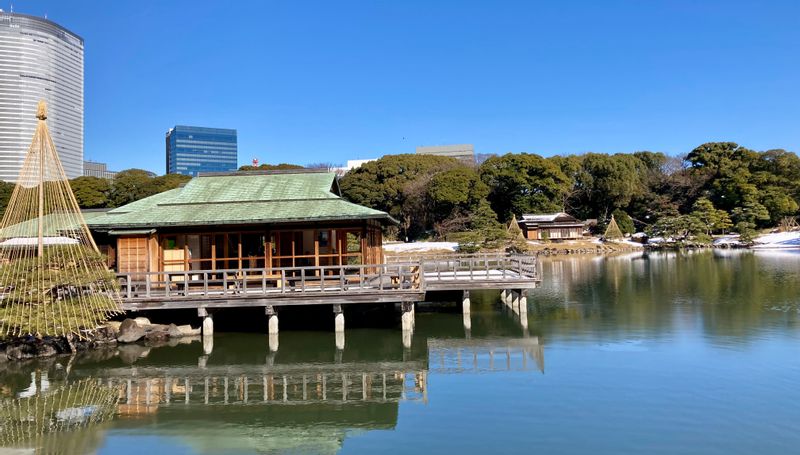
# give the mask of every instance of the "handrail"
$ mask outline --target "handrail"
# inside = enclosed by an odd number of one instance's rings
[[[540,280],[538,261],[535,256],[521,255],[482,254],[478,255],[442,255],[435,257],[378,264],[331,265],[319,266],[242,268],[209,270],[130,272],[117,274],[120,281],[123,297],[127,299],[158,298],[180,298],[283,295],[295,293],[310,293],[319,294],[388,293],[413,291],[424,292],[428,284],[475,281],[485,283],[491,281],[507,282],[536,281]]]

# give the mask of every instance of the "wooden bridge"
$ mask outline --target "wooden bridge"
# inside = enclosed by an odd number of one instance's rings
[[[541,281],[536,257],[524,255],[437,255],[412,260],[396,257],[383,264],[215,270],[197,270],[178,272],[143,272],[118,274],[122,293],[124,310],[143,310],[197,308],[264,307],[293,305],[417,302],[423,300],[429,291],[466,291],[478,289],[532,289]]]

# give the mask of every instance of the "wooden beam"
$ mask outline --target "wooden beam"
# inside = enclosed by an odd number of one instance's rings
[[[242,269],[243,267],[242,246],[242,236],[240,232],[238,235],[237,233],[237,243],[238,265],[238,269]]]
[[[314,240],[314,265],[315,267],[319,267],[319,232],[321,231],[315,230],[311,232],[313,232]],[[316,275],[319,276],[319,271],[316,271]]]
[[[224,269],[228,269],[229,267],[229,263],[227,258],[230,258],[228,233],[224,233],[226,234],[222,234],[223,238],[223,252],[225,260]]]

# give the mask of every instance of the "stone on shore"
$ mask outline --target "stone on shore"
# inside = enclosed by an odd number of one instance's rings
[[[173,323],[168,326],[168,330],[167,331],[169,338],[179,338],[184,336],[183,332]]]
[[[139,326],[143,327],[147,326],[152,325],[151,321],[148,318],[144,317],[138,317],[134,318],[134,320]]]
[[[166,332],[170,329],[168,325],[161,324],[157,324],[143,325],[137,322],[144,330],[147,335],[147,333],[156,332]]]
[[[133,319],[125,319],[120,325],[119,330],[119,334],[116,340],[121,343],[132,343],[142,339],[145,335],[145,330]],[[140,319],[146,319],[145,317]]]
[[[189,325],[180,325],[182,326],[177,326],[177,329],[183,334],[180,336],[200,336],[201,334],[201,330],[200,328],[194,329]]]
[[[43,342],[36,343],[24,343],[8,347],[5,352],[6,358],[13,360],[26,360],[36,358],[49,357],[57,355],[59,353],[55,346],[49,343]]]
[[[163,342],[168,340],[169,336],[168,332],[161,330],[153,330],[147,332],[144,337],[145,341],[155,342]]]

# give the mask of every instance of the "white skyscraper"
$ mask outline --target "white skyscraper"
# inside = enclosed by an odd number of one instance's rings
[[[49,20],[27,15],[0,11],[0,179],[7,181],[16,181],[37,123],[36,114],[37,103],[41,98],[47,102],[50,131],[66,173],[69,179],[83,175],[84,47],[83,39],[77,35]]]

